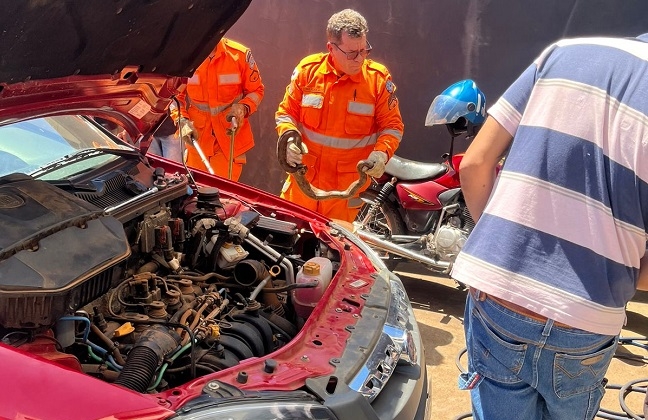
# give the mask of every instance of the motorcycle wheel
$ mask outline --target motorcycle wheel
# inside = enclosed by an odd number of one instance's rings
[[[397,208],[390,202],[384,202],[374,215],[365,225],[364,229],[376,235],[389,238],[392,235],[402,235],[406,233],[406,229],[405,224],[401,218]],[[403,258],[374,247],[372,247],[381,258],[389,270],[392,272]],[[362,221],[368,213],[372,204],[365,203],[362,207],[357,216],[355,221]]]

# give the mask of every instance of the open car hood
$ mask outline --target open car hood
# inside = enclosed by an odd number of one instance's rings
[[[163,120],[172,97],[184,89],[187,80],[226,32],[246,10],[252,0],[194,0],[190,1],[164,0],[155,1],[125,0],[108,1],[103,0],[62,1],[13,1],[6,4],[0,19],[0,125],[37,116],[74,113],[98,116],[122,125],[133,139],[139,139],[144,152],[150,142],[150,137]]]

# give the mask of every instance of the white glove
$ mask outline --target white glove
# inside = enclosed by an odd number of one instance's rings
[[[366,160],[371,163],[373,163],[373,167],[369,169],[364,169],[364,172],[368,175],[375,178],[382,176],[385,170],[385,165],[387,161],[387,153],[380,151],[372,151]]]
[[[295,143],[295,139],[291,137],[287,142],[288,145],[286,149],[286,163],[294,168],[298,165],[302,164],[302,155],[309,152],[307,146],[303,143],[301,143],[301,150]]]
[[[183,140],[188,143],[191,143],[191,137],[198,141],[199,134],[195,128],[192,121],[186,118],[181,117],[178,122],[180,137]]]

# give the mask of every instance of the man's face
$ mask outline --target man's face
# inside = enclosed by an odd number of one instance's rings
[[[359,38],[350,37],[347,33],[343,33],[339,43],[331,41],[327,43],[327,48],[331,55],[333,64],[337,71],[343,73],[351,75],[357,74],[361,69],[363,63],[370,49],[365,35]],[[350,58],[356,55],[358,55],[354,58]]]

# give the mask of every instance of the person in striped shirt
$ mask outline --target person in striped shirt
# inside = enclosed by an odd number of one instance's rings
[[[648,223],[648,33],[634,38],[597,37],[560,40],[546,48],[491,108],[485,124],[465,154],[460,169],[462,188],[470,211],[477,224],[452,269],[452,277],[469,288],[464,321],[468,356],[468,370],[460,376],[459,387],[470,390],[474,419],[522,418],[527,419],[592,419],[596,414],[605,390],[605,376],[625,320],[625,307],[637,289],[647,290],[646,228]],[[505,163],[498,176],[494,168],[505,154]]]

